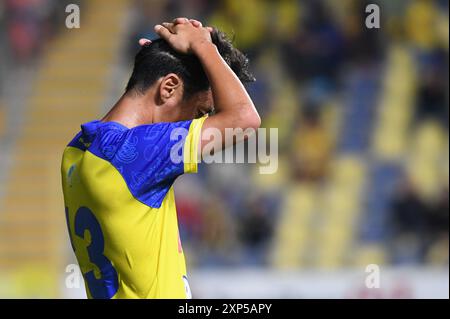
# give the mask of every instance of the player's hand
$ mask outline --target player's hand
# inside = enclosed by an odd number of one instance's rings
[[[182,23],[186,22],[185,18],[175,18],[172,23],[168,23],[166,22],[162,23],[162,25],[169,29],[172,33],[174,33],[172,27],[176,24]],[[203,27],[202,23],[200,21],[193,19],[188,19],[191,24],[196,27]],[[152,41],[146,38],[142,38],[140,39],[139,40],[139,45],[142,46],[152,43]],[[211,32],[213,31],[213,27],[206,27],[207,30]]]
[[[180,24],[187,23],[189,22],[194,26],[198,28],[202,28],[203,26],[201,22],[197,20],[193,19],[183,18],[175,18],[171,23],[165,22],[162,23],[162,25],[168,29],[173,33],[174,33],[173,28],[175,25]],[[208,31],[212,32],[214,28],[210,27],[205,27]]]
[[[173,48],[181,53],[188,54],[194,52],[194,47],[199,44],[212,42],[210,33],[213,29],[203,27],[199,21],[194,20],[190,20],[186,18],[177,18],[171,23],[165,23],[155,26],[155,30],[158,35],[169,43]]]

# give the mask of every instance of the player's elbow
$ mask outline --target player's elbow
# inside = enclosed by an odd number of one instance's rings
[[[255,111],[251,118],[251,120],[249,122],[249,127],[254,128],[252,129],[257,130],[261,125],[261,119],[258,113]]]
[[[261,119],[258,113],[254,107],[253,107],[249,110],[243,111],[240,115],[239,119],[240,125],[238,126],[245,130],[247,129],[251,129],[256,130],[260,127],[261,123]]]

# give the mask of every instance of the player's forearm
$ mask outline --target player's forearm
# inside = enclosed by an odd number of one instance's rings
[[[210,83],[215,105],[216,116],[220,116],[221,121],[230,128],[240,128],[245,129],[250,127],[255,128],[259,127],[260,123],[260,118],[252,101],[241,82],[232,70],[223,59],[220,55],[215,45],[208,42],[204,42],[197,45],[193,48],[194,52],[201,62]]]

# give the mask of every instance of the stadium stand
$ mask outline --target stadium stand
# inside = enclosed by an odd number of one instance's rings
[[[188,263],[196,268],[213,268],[218,265],[246,267],[257,266],[273,269],[347,269],[375,263],[381,265],[448,265],[448,178],[449,174],[448,93],[448,1],[383,1],[383,29],[376,31],[360,27],[364,22],[363,1],[344,0],[300,1],[148,1],[114,0],[105,9],[102,1],[83,1],[82,29],[53,32],[35,56],[19,45],[21,59],[12,68],[30,64],[36,69],[31,86],[31,93],[23,104],[23,120],[8,121],[16,110],[5,98],[0,105],[0,153],[0,181],[0,258],[0,274],[26,267],[7,279],[23,283],[51,281],[72,258],[65,229],[59,170],[61,151],[81,123],[98,117],[122,91],[122,79],[111,78],[111,69],[118,64],[126,71],[138,48],[137,39],[142,36],[155,37],[151,27],[160,20],[192,12],[194,17],[234,34],[235,43],[247,53],[258,82],[247,87],[262,115],[263,127],[279,127],[279,170],[273,175],[259,175],[257,165],[232,167],[203,166],[197,177],[191,176],[177,185],[180,231]],[[246,220],[247,215],[253,217],[267,230],[267,236],[252,233],[252,239],[242,235],[250,230],[253,219]],[[57,290],[41,291],[33,290],[27,295],[54,296]],[[23,294],[26,284],[17,285],[16,295]],[[107,86],[115,81],[114,91]],[[12,41],[9,46],[17,45],[21,41]],[[6,142],[5,135],[15,137]]]

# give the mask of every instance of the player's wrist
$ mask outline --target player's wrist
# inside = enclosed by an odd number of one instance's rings
[[[191,46],[191,50],[193,54],[200,58],[205,54],[209,54],[212,52],[217,50],[217,48],[214,43],[211,42],[205,39],[206,40],[198,41],[194,42]]]

